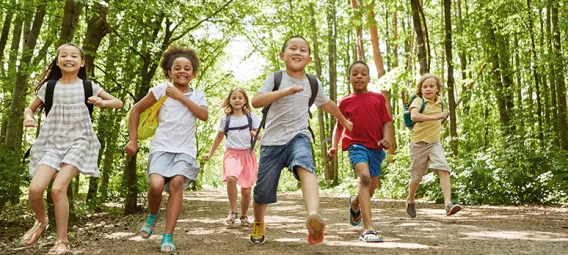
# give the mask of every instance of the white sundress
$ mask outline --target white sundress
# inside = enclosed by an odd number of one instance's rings
[[[46,118],[44,123],[41,127],[40,132],[31,149],[31,158],[28,171],[32,177],[38,165],[44,164],[56,169],[58,172],[63,163],[73,165],[82,173],[86,175],[97,177],[99,176],[99,171],[97,163],[100,146],[98,139],[93,129],[88,109],[85,103],[85,98],[83,85],[83,81],[81,80],[73,84],[64,84],[57,82],[54,91],[52,105],[49,114]],[[47,82],[40,89],[37,96],[45,103],[46,86]],[[93,95],[97,95],[103,90],[93,82]]]

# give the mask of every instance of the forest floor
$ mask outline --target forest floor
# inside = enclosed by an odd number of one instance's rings
[[[327,223],[324,243],[316,245],[308,245],[305,219],[306,213],[300,193],[280,193],[278,203],[269,206],[266,219],[267,224],[265,244],[249,244],[250,227],[241,228],[238,219],[234,228],[227,228],[223,223],[228,211],[225,189],[185,192],[183,208],[176,227],[174,240],[178,248],[177,254],[387,254],[568,254],[568,209],[551,207],[470,206],[454,216],[446,217],[442,205],[430,203],[417,203],[417,217],[411,220],[406,214],[403,201],[373,199],[373,217],[375,226],[386,240],[382,243],[365,243],[357,241],[362,227],[352,227],[348,221],[348,197],[325,196],[321,198],[321,212]],[[82,217],[79,225],[71,229],[76,233],[71,239],[73,254],[160,254],[159,247],[165,221],[164,217],[159,219],[154,235],[149,239],[142,239],[136,234],[148,213],[139,213],[134,215],[124,216],[105,214],[95,214]],[[17,248],[15,242],[32,223],[28,226],[2,226],[4,236],[0,238],[0,254],[43,254],[53,245],[54,227],[33,247]],[[252,210],[248,215],[252,222]]]

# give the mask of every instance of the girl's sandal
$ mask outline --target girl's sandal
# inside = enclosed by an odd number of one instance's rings
[[[225,221],[225,225],[230,226],[232,226],[237,218],[238,218],[238,212],[231,212],[227,217]]]
[[[139,235],[143,238],[148,238],[151,236],[159,215],[159,213],[154,215],[150,213],[148,217],[144,226],[143,225],[139,231]]]
[[[70,245],[68,241],[57,240],[54,245],[48,252],[47,254],[50,255],[57,255],[70,254],[71,252],[71,250]]]
[[[48,222],[44,224],[38,223],[40,222],[36,220],[33,227],[28,231],[26,232],[22,238],[19,243],[20,246],[29,246],[33,245],[38,241],[41,236],[41,235],[49,226]]]
[[[162,236],[161,246],[160,248],[161,252],[167,253],[171,253],[176,251],[177,248],[176,247],[173,241],[173,234],[165,234],[165,232]]]

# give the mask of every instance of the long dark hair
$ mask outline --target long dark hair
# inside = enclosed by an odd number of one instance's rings
[[[36,94],[44,83],[45,84],[48,80],[59,80],[62,76],[62,72],[59,66],[57,66],[57,62],[61,49],[66,46],[71,46],[76,48],[80,50],[81,56],[81,60],[85,60],[85,53],[81,48],[74,44],[70,43],[67,43],[62,45],[57,49],[57,53],[55,58],[50,64],[46,70],[41,75],[38,83],[35,88]],[[87,79],[86,68],[84,66],[79,69],[77,76],[85,81]]]

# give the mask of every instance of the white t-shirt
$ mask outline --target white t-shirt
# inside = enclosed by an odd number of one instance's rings
[[[175,99],[168,97],[164,102],[159,111],[159,125],[156,131],[150,146],[150,154],[157,151],[162,151],[174,153],[185,153],[196,159],[197,153],[195,135],[197,118],[190,111],[185,105]],[[194,88],[193,91],[184,95],[194,102],[198,105],[207,108],[207,102],[204,92]],[[157,100],[165,95],[166,88],[174,85],[170,83],[164,83],[150,89]]]
[[[311,96],[311,88],[308,79],[297,79],[290,77],[284,70],[279,90],[285,89],[291,86],[295,83],[303,87],[304,90],[295,94],[283,97],[273,102],[267,115],[267,119],[265,125],[266,129],[261,141],[261,145],[270,146],[284,145],[297,135],[301,133],[311,137],[308,127],[308,103]],[[257,92],[265,94],[271,92],[274,86],[274,72],[268,76],[263,85]],[[329,98],[325,94],[320,82],[318,79],[318,91],[314,103],[315,106],[319,106],[328,102]]]
[[[240,150],[249,149],[251,145],[251,134],[249,128],[237,130],[232,130],[228,131],[228,135],[226,137],[225,147],[227,148]],[[248,118],[244,115],[240,117],[231,116],[230,119],[229,128],[242,127],[248,125]],[[254,113],[250,113],[252,121],[252,129],[257,129],[260,123],[259,118]],[[226,116],[225,116],[219,121],[218,131],[223,132],[225,128]]]

